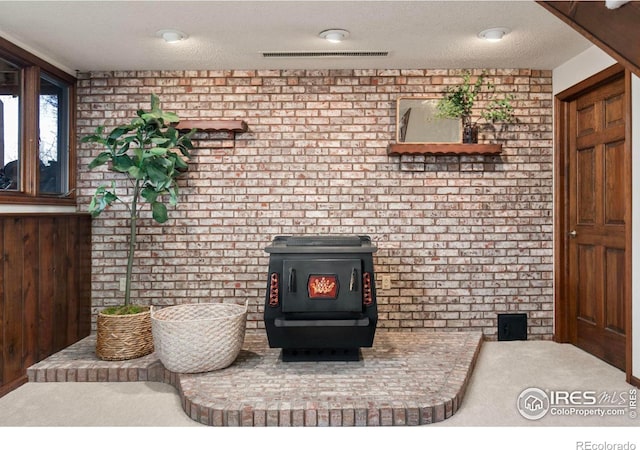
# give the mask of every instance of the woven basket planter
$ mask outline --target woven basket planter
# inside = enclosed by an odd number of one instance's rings
[[[206,372],[225,368],[233,363],[242,347],[244,341],[247,311],[247,304],[243,305],[222,303],[203,303],[172,306],[153,311],[152,316],[152,330],[156,354],[167,369],[177,373],[193,373]]]
[[[136,314],[124,315],[108,315],[99,313],[97,319],[96,354],[100,359],[109,361],[135,359],[149,354],[154,351],[150,310]]]

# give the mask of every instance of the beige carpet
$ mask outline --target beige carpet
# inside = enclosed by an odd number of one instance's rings
[[[628,414],[622,416],[586,417],[573,414],[564,416],[548,414],[538,420],[528,420],[521,416],[517,408],[518,397],[523,390],[531,387],[552,391],[596,391],[596,398],[606,393],[611,394],[611,400],[616,401],[620,399],[613,394],[624,394],[627,399],[632,386],[626,383],[624,373],[570,344],[558,344],[546,341],[515,341],[511,342],[485,342],[465,397],[458,412],[449,419],[433,426],[563,426],[595,427],[610,426],[617,427],[640,426],[640,419],[631,420]]]

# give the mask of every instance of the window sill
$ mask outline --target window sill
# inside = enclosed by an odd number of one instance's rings
[[[75,195],[67,197],[47,196],[33,197],[25,195],[21,193],[12,193],[4,192],[0,194],[0,205],[26,205],[33,206],[37,205],[56,206],[76,206],[76,200]]]
[[[36,214],[40,215],[45,214],[77,214],[78,212],[76,206],[50,205],[35,205],[13,204],[0,204],[0,215],[30,214]]]

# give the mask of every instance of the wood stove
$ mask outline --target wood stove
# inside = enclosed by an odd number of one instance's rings
[[[360,360],[360,347],[372,347],[377,320],[377,309],[374,277],[373,254],[377,249],[368,236],[344,235],[324,236],[277,236],[265,250],[270,255],[267,288],[264,312],[264,319],[270,348],[282,348],[282,361],[313,360]]]

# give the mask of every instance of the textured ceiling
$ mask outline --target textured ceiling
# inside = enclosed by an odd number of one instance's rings
[[[347,68],[471,68],[475,67],[552,69],[589,47],[588,41],[533,1],[140,1],[0,1],[0,35],[69,71],[163,69],[294,69]],[[300,51],[388,51],[390,55],[383,57],[264,58],[261,52],[295,52]],[[512,31],[499,43],[490,43],[477,38],[478,32],[491,27],[509,27]],[[327,28],[344,28],[350,31],[349,39],[339,44],[331,44],[319,38],[318,33]],[[187,40],[171,45],[156,36],[158,29],[176,28],[190,35]]]

